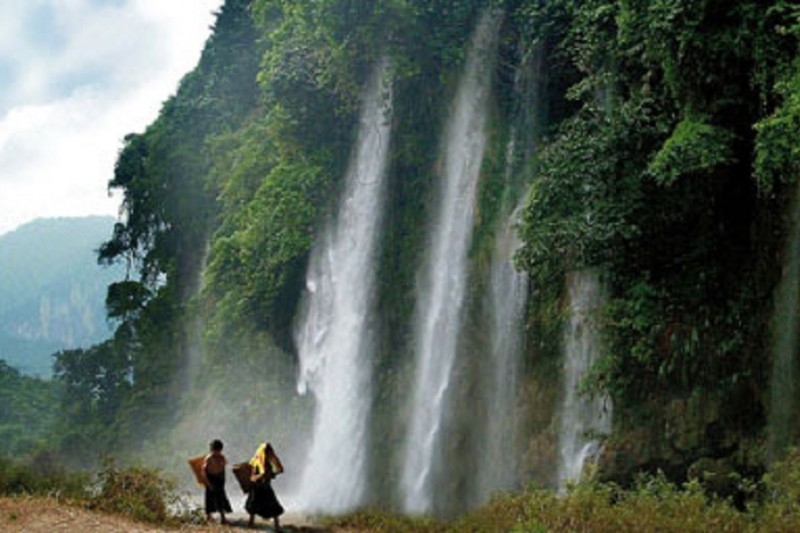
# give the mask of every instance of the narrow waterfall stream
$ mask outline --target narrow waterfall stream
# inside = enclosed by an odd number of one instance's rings
[[[345,512],[362,503],[366,483],[367,429],[370,402],[371,356],[374,349],[374,338],[370,322],[374,303],[376,254],[385,193],[385,176],[390,142],[391,102],[388,61],[383,61],[365,93],[357,144],[347,173],[345,190],[340,201],[338,214],[315,245],[309,265],[303,315],[296,333],[300,364],[299,390],[302,394],[309,388],[316,400],[313,435],[297,499],[306,511]]]
[[[520,367],[524,346],[524,315],[528,289],[528,275],[515,269],[512,257],[522,243],[515,229],[522,209],[516,209],[497,233],[491,271],[489,292],[491,316],[490,347],[491,373],[485,377],[486,383],[487,418],[482,437],[481,457],[476,474],[476,505],[486,504],[494,492],[512,490],[518,482],[518,468],[516,447],[517,415],[516,407]]]
[[[598,324],[596,315],[605,298],[597,272],[593,270],[583,270],[568,274],[566,282],[570,309],[569,323],[565,331],[564,396],[559,437],[559,456],[558,483],[560,489],[564,489],[568,481],[575,481],[580,478],[585,461],[598,453],[598,441],[589,432],[609,433],[611,428],[611,401],[604,397],[586,397],[579,392],[580,381],[601,353]]]
[[[780,458],[788,446],[797,445],[800,431],[797,426],[797,418],[800,413],[800,399],[798,399],[798,331],[800,315],[800,189],[798,187],[791,207],[790,224],[785,254],[785,260],[782,278],[776,290],[773,325],[772,350],[773,365],[770,392],[770,406],[768,426],[768,449],[769,459],[773,461]]]
[[[443,147],[443,172],[438,206],[430,237],[429,254],[418,288],[414,328],[416,357],[414,387],[401,481],[405,511],[426,512],[432,508],[435,485],[432,470],[440,447],[442,425],[460,329],[467,273],[467,254],[472,234],[475,194],[486,142],[486,120],[500,15],[496,11],[483,14],[474,34],[463,75],[458,88],[446,129]]]

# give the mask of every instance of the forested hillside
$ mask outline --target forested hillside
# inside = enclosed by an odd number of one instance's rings
[[[798,444],[797,324],[792,242],[800,152],[800,8],[788,1],[466,1],[226,0],[200,60],[146,131],[127,135],[109,186],[122,192],[125,214],[98,253],[101,262],[129,264],[133,276],[108,288],[108,313],[119,325],[112,339],[90,349],[64,351],[58,358],[57,377],[64,386],[60,450],[88,464],[103,449],[177,465],[218,434],[234,454],[243,454],[265,436],[284,451],[293,491],[303,468],[317,468],[313,449],[331,390],[323,386],[325,367],[339,365],[333,352],[311,361],[301,344],[310,300],[331,288],[310,282],[315,254],[337,260],[325,243],[346,221],[350,169],[358,165],[368,117],[367,89],[380,64],[388,64],[384,118],[392,128],[378,243],[366,271],[377,276],[364,338],[369,343],[363,413],[365,478],[346,488],[365,504],[449,514],[483,503],[493,490],[516,490],[532,482],[552,488],[562,483],[567,398],[602,398],[608,427],[590,422],[577,438],[594,441],[600,476],[628,484],[638,471],[661,471],[681,482],[703,468],[743,477],[758,474],[790,444]],[[526,277],[518,363],[492,383],[495,318],[512,299],[492,298],[500,234],[513,227],[520,242],[515,265]],[[462,298],[428,280],[450,191],[442,184],[464,158],[479,171],[474,190],[459,210],[469,215],[463,258],[447,264],[452,278],[464,279]],[[429,448],[416,455],[407,439],[418,417],[413,396],[425,379],[423,316],[429,316],[434,340],[452,330],[453,341],[440,350],[452,354],[428,409],[439,414]],[[597,330],[599,355],[571,389],[568,377],[575,337]],[[508,444],[496,460],[513,467],[503,480],[481,471],[499,440]],[[591,303],[575,305],[577,279],[592,279]],[[432,459],[418,480],[403,466],[424,453]],[[297,394],[298,375],[311,364],[308,395]],[[333,332],[323,326],[310,344],[322,345]],[[421,302],[438,298],[440,312],[428,315]],[[459,158],[450,154],[461,127],[465,132]],[[440,318],[448,305],[455,307],[453,325]],[[331,275],[332,294],[349,294]],[[349,376],[336,376],[335,384],[347,387]]]
[[[0,237],[0,358],[25,373],[48,377],[52,375],[53,353],[62,348],[87,347],[108,337],[112,330],[106,319],[104,302],[108,285],[124,278],[124,267],[102,268],[96,264],[96,254],[113,224],[112,217],[91,217],[36,220]]]

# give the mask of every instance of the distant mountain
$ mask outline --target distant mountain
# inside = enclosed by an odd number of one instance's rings
[[[111,235],[114,219],[110,217],[91,216],[75,218],[38,219],[0,237],[0,358],[25,373],[48,377],[52,374],[52,353],[65,348],[85,347],[107,338],[111,331],[106,322],[104,301],[107,286],[125,275],[120,267],[108,268],[97,265],[96,250]]]

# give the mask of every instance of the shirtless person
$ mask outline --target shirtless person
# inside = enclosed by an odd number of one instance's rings
[[[210,444],[210,452],[206,457],[203,466],[206,487],[205,492],[205,509],[207,522],[212,520],[211,514],[219,511],[221,518],[221,524],[226,524],[228,523],[225,517],[226,512],[233,512],[225,490],[225,468],[228,462],[222,452],[223,444],[219,439],[215,439]]]

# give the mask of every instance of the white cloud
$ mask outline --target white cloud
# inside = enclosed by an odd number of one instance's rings
[[[155,118],[162,102],[176,90],[179,79],[195,65],[213,19],[211,12],[219,8],[222,0],[130,0],[111,2],[92,0],[30,0],[0,3],[0,65],[13,76],[0,86],[0,234],[37,217],[116,214],[119,199],[108,199],[106,187],[124,134],[142,130]]]

